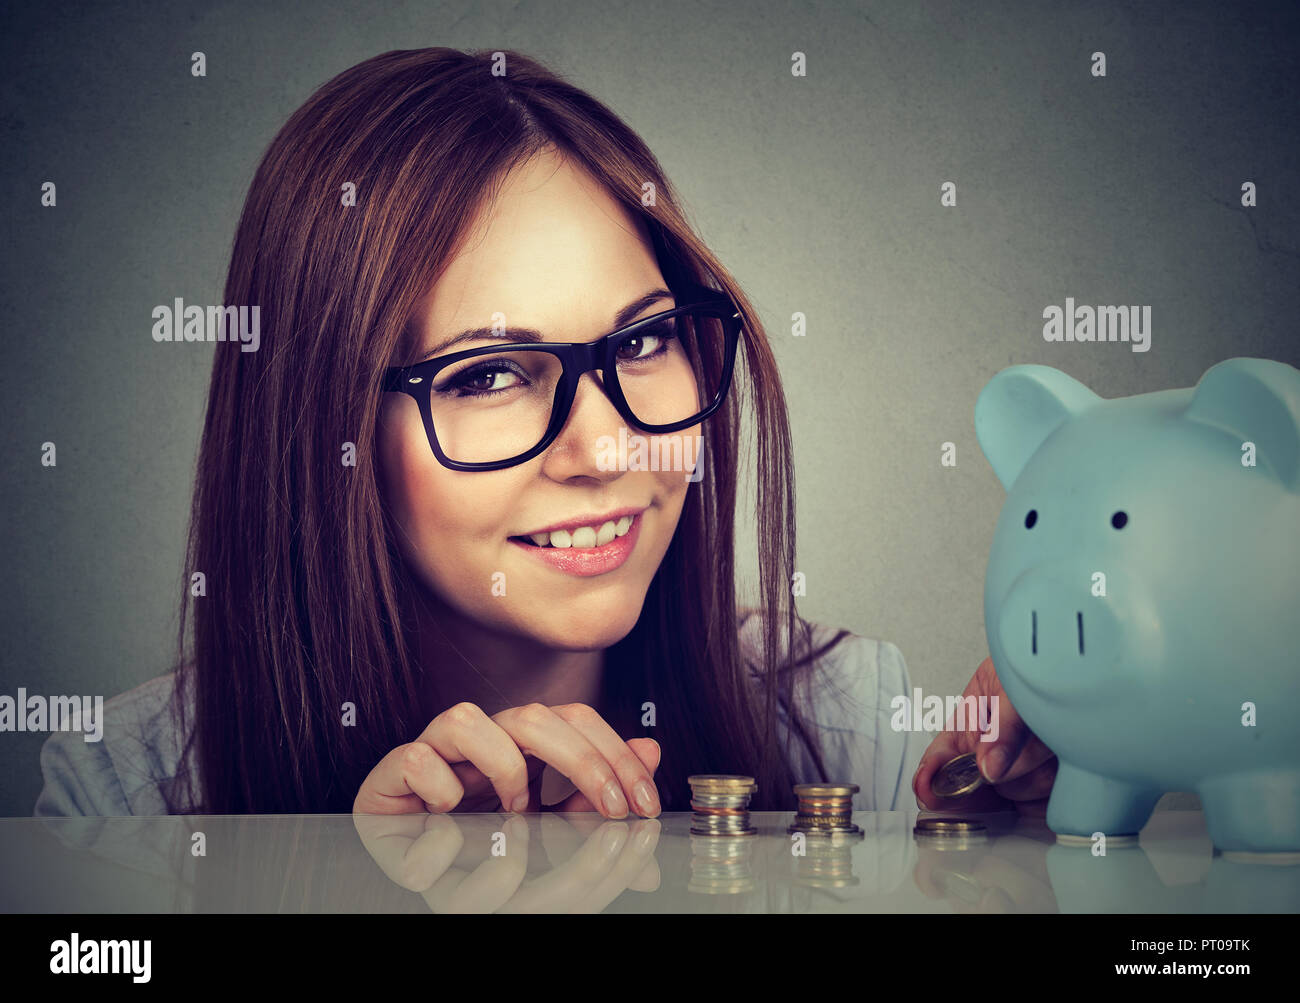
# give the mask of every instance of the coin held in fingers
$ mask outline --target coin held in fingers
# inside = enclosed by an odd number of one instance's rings
[[[931,782],[931,789],[935,796],[942,798],[955,798],[969,794],[981,787],[985,782],[979,771],[974,753],[966,753],[953,758],[943,765],[935,774]]]

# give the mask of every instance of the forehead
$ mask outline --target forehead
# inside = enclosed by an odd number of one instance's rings
[[[493,314],[504,313],[507,325],[534,327],[546,331],[561,323],[568,329],[583,328],[586,333],[600,334],[615,311],[663,281],[644,226],[584,170],[551,153],[536,156],[507,175],[496,197],[488,202],[467,232],[461,248],[422,306],[422,338],[427,342],[463,329],[488,324]]]

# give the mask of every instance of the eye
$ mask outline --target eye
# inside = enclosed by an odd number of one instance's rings
[[[1037,514],[1036,510],[1031,509],[1027,514],[1025,518],[1025,527],[1028,529],[1033,527],[1037,520]]]
[[[644,361],[664,354],[672,341],[676,336],[676,330],[672,321],[666,321],[652,326],[638,334],[632,335],[621,341],[616,351],[617,361],[621,363]]]
[[[1122,529],[1126,524],[1128,520],[1127,514],[1121,510],[1115,512],[1111,518],[1111,524],[1116,529]]]
[[[479,365],[470,367],[454,374],[433,387],[434,392],[454,397],[480,398],[493,396],[522,384],[524,377],[517,367],[505,360],[490,360]]]

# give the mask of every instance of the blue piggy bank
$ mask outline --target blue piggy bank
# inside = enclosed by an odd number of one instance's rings
[[[989,652],[1008,697],[1028,725],[1059,758],[1046,822],[1057,835],[1136,834],[1164,791],[1197,791],[1212,840],[1222,850],[1272,853],[1300,851],[1300,369],[1269,360],[1236,358],[1209,368],[1197,386],[1105,400],[1060,370],[1038,365],[1016,365],[997,374],[981,392],[974,411],[978,442],[1007,493],[987,564],[984,603]]]

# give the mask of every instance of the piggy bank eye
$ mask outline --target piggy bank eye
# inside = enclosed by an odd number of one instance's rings
[[[1125,512],[1121,510],[1115,512],[1111,518],[1111,523],[1114,528],[1121,529],[1126,525],[1128,518]]]
[[[1027,514],[1025,518],[1025,526],[1027,529],[1033,527],[1037,520],[1037,514],[1036,510],[1031,509]]]

